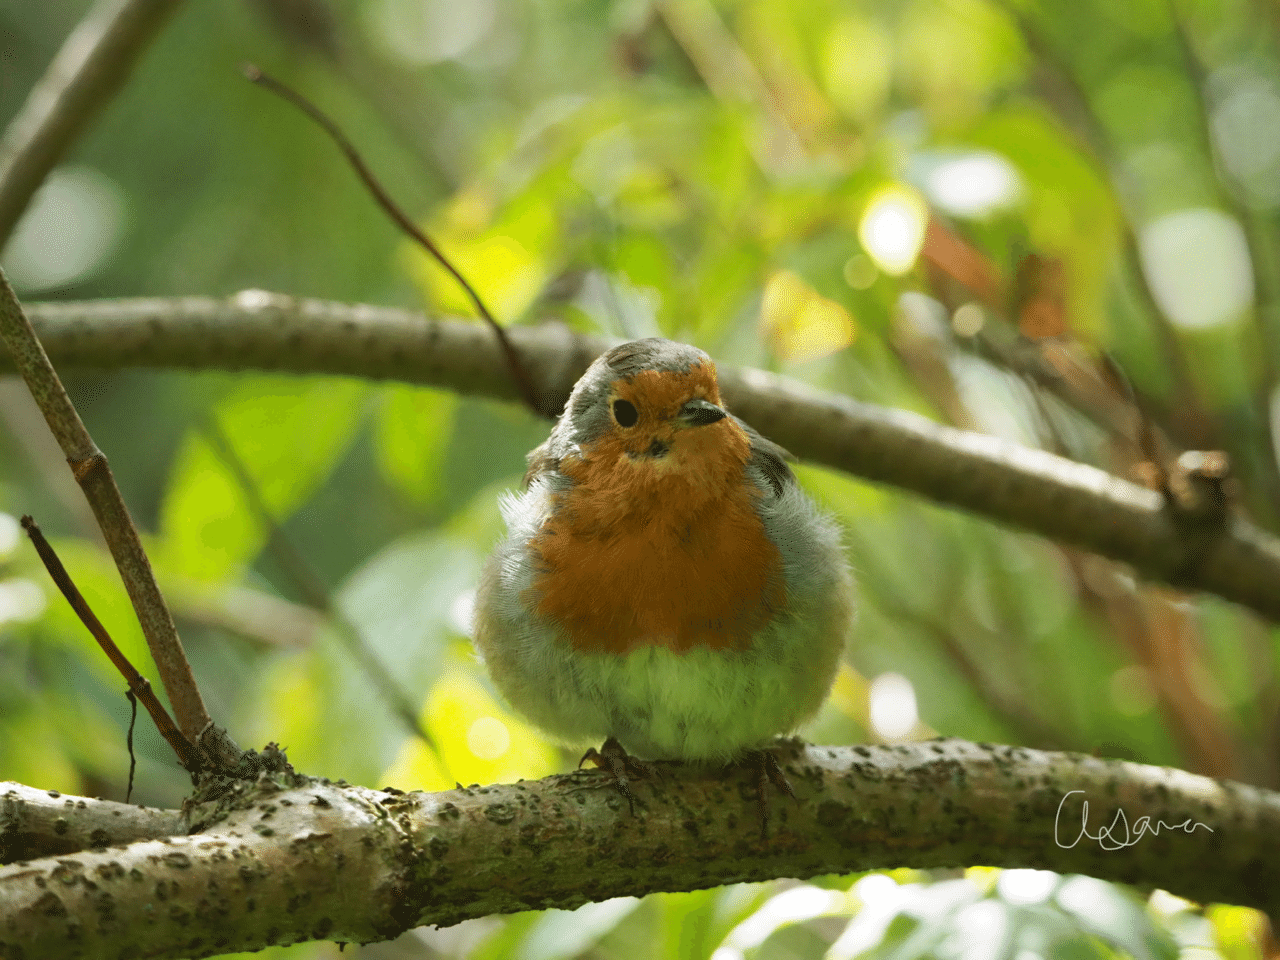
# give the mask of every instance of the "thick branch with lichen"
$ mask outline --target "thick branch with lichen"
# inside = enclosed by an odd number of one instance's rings
[[[194,957],[316,938],[363,941],[390,938],[418,924],[448,924],[491,913],[578,905],[586,901],[781,877],[804,877],[900,866],[923,868],[980,864],[1039,868],[1154,886],[1203,902],[1229,902],[1280,912],[1280,794],[1167,769],[1083,756],[946,740],[891,747],[782,747],[783,766],[797,789],[799,803],[775,796],[770,837],[759,836],[752,772],[671,766],[660,783],[639,786],[644,806],[633,818],[618,795],[589,773],[427,794],[378,791],[281,776],[252,783],[221,781],[227,792],[187,805],[192,835],[176,835],[160,820],[155,838],[108,849],[96,848],[0,867],[0,955],[22,946],[26,956],[88,957],[110,955]],[[1,786],[0,839],[22,822]],[[111,811],[94,809],[84,815],[104,819]]]
[[[863,403],[759,371],[721,367],[719,381],[733,412],[800,457],[912,492],[1133,565],[1141,574],[1182,588],[1209,591],[1249,607],[1274,620],[1280,619],[1280,541],[1238,518],[1189,518],[1169,509],[1160,494],[1095,468],[988,436],[948,428],[914,414]],[[509,400],[518,399],[500,349],[487,329],[477,324],[433,319],[408,311],[294,298],[253,290],[222,301],[208,298],[152,299],[33,305],[28,310],[52,358],[65,367],[179,367],[191,369],[257,369],[346,375],[420,383]],[[550,325],[508,331],[545,409],[560,405],[590,361],[608,346],[605,340]]]

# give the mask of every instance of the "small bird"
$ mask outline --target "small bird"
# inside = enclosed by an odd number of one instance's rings
[[[474,640],[495,684],[516,710],[546,732],[567,742],[605,742],[584,757],[608,769],[635,810],[627,776],[646,776],[649,768],[626,751],[652,759],[726,763],[757,753],[763,829],[765,778],[792,792],[765,743],[794,729],[817,711],[831,687],[853,611],[853,582],[834,521],[820,513],[800,487],[786,461],[791,455],[728,412],[720,398],[715,365],[706,353],[691,346],[652,337],[617,346],[599,357],[579,380],[548,440],[529,454],[524,493],[504,495],[500,506],[509,532],[486,564],[475,602]]]

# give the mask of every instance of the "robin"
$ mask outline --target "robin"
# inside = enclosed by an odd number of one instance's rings
[[[519,712],[548,733],[567,742],[605,741],[585,756],[608,770],[634,809],[627,776],[645,776],[649,768],[626,751],[652,759],[723,763],[759,756],[762,821],[765,777],[791,793],[766,742],[791,731],[817,711],[830,689],[853,612],[853,584],[835,523],[816,509],[786,463],[791,455],[728,412],[719,395],[715,364],[703,350],[654,337],[620,345],[598,358],[579,381],[549,439],[530,454],[524,492],[500,501],[508,533],[487,562],[477,594],[474,639],[497,688]]]

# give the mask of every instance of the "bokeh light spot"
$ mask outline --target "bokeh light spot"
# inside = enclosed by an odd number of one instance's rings
[[[923,243],[928,214],[924,202],[914,190],[900,185],[892,185],[879,190],[869,202],[859,225],[859,237],[865,250],[880,270],[897,277],[907,272],[914,264]]]
[[[1220,211],[1209,208],[1191,208],[1168,214],[1153,221],[1141,232],[1141,249],[1143,266],[1159,306],[1172,322],[1184,328],[1201,329],[1237,320],[1252,306],[1254,294],[1252,264],[1243,230],[1235,219]]]
[[[899,673],[887,672],[876,677],[872,682],[869,693],[869,715],[873,730],[883,740],[890,741],[903,739],[915,729],[919,719],[917,703],[914,688],[909,679]]]
[[[505,724],[493,716],[483,716],[476,719],[469,728],[466,736],[468,747],[474,755],[484,760],[494,760],[503,756],[510,747],[510,735]]]
[[[19,292],[39,292],[64,287],[89,278],[103,267],[118,245],[123,232],[125,208],[124,194],[116,182],[96,169],[80,166],[70,166],[53,171],[33,198],[4,251],[6,273]]]

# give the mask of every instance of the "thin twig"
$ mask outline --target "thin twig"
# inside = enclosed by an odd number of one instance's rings
[[[7,129],[0,144],[0,250],[5,244],[38,187],[127,79],[130,71],[178,5],[180,0],[99,0],[70,36]]]
[[[526,405],[538,416],[553,416],[556,411],[544,409],[529,377],[505,330],[495,319],[475,289],[429,237],[401,210],[378,181],[350,141],[335,123],[317,107],[299,93],[281,82],[265,74],[251,63],[243,67],[246,77],[252,82],[269,90],[292,104],[320,126],[341,150],[364,185],[382,209],[402,231],[426,250],[460,285],[481,317],[491,327],[501,346],[510,372]]]
[[[178,729],[167,711],[153,692],[150,682],[137,670],[111,638],[78,589],[55,552],[32,517],[23,515],[21,522],[51,578],[77,615],[127,682],[131,694],[143,703],[158,729],[174,750],[182,764],[188,771],[195,772],[199,767],[198,756],[191,742]]]
[[[161,595],[131,516],[114,481],[107,459],[93,442],[4,275],[0,269],[0,334],[61,448],[96,517],[123,580],[182,732],[193,743],[211,722],[166,603]]]
[[[443,758],[434,739],[422,724],[412,701],[364,639],[358,628],[334,600],[329,589],[284,532],[261,496],[261,492],[215,417],[207,418],[204,433],[215,453],[233,473],[255,516],[267,533],[267,546],[285,573],[313,607],[324,612],[340,640],[378,690],[391,711],[409,732],[419,737],[442,763]]]

